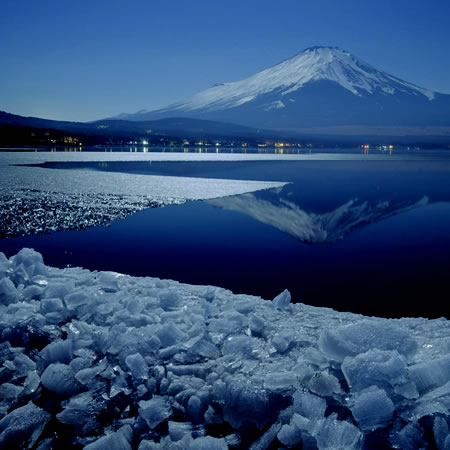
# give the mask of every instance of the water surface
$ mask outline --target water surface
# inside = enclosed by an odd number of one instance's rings
[[[295,301],[387,317],[416,316],[438,317],[446,314],[450,260],[450,159],[430,157],[428,153],[427,158],[399,161],[298,161],[103,163],[51,163],[46,167],[115,171],[146,174],[283,181],[291,181],[286,187],[206,201],[198,201],[140,212],[106,227],[91,228],[80,232],[67,232],[0,240],[0,250],[10,255],[24,246],[30,246],[43,253],[47,263],[62,266],[69,264],[102,270],[111,270],[136,275],[175,279],[186,283],[218,285],[242,293],[254,294],[270,299],[288,287]]]

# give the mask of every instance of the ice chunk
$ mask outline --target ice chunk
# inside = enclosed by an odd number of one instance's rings
[[[150,428],[154,428],[162,422],[169,418],[172,414],[172,408],[169,401],[167,397],[163,396],[154,396],[153,398],[147,401],[139,401],[139,414],[146,422]]]
[[[199,437],[194,440],[189,446],[189,450],[227,450],[228,446],[224,438],[216,438],[209,436],[202,436],[204,437]]]
[[[286,372],[270,373],[267,374],[264,381],[264,385],[268,390],[273,391],[280,392],[288,390],[294,388],[297,383],[297,377],[293,372],[289,371],[284,371]]]
[[[428,392],[422,396],[418,400],[419,404],[421,403],[425,403],[429,402],[431,404],[441,400],[446,403],[449,408],[450,406],[450,381],[445,384]]]
[[[303,361],[299,361],[298,363],[293,366],[291,370],[296,374],[299,381],[300,382],[305,382],[310,379],[314,372],[311,367],[310,367]]]
[[[130,390],[128,386],[128,384],[125,378],[123,371],[119,370],[115,369],[117,370],[114,370],[114,375],[111,383],[110,390],[110,397],[112,398],[122,393],[129,395],[131,391]]]
[[[445,450],[445,443],[446,439],[450,436],[449,427],[446,421],[443,417],[436,416],[434,420],[433,427],[433,432],[435,440],[438,450]],[[448,442],[450,445],[450,440]]]
[[[409,367],[409,370],[411,378],[415,383],[419,392],[422,393],[435,388],[441,386],[450,381],[450,354],[436,360],[424,361]]]
[[[39,300],[42,296],[44,292],[44,288],[39,286],[33,285],[29,285],[31,286],[28,286],[24,289],[23,294],[24,299],[28,300],[35,299]]]
[[[169,322],[160,326],[156,333],[163,347],[168,347],[178,343],[186,337],[185,333],[183,333],[173,322]]]
[[[76,373],[75,377],[77,381],[84,385],[90,386],[94,383],[95,377],[106,369],[106,358],[92,367],[84,368],[80,370]]]
[[[272,300],[275,307],[276,308],[280,310],[285,310],[290,308],[291,296],[290,292],[286,289]]]
[[[46,314],[63,311],[64,307],[62,300],[59,298],[43,298],[40,302],[40,310],[41,314]]]
[[[415,340],[406,329],[387,321],[377,320],[363,320],[336,328],[328,328],[323,331],[319,340],[319,347],[324,353],[341,362],[348,356],[354,356],[366,352],[371,349],[388,350],[396,350],[401,354],[408,358],[412,356],[417,350],[417,344]]]
[[[396,448],[399,448],[403,450],[414,450],[424,448],[428,448],[423,445],[424,443],[424,437],[422,429],[418,423],[408,423],[404,428],[394,434],[392,441]]]
[[[148,366],[144,359],[140,353],[137,353],[132,355],[128,355],[125,360],[125,363],[130,370],[133,377],[138,380],[141,379],[146,379],[148,374]]]
[[[293,396],[293,408],[295,412],[302,416],[312,420],[318,420],[323,418],[327,407],[326,400],[323,398],[305,391],[297,391]]]
[[[265,326],[265,322],[263,318],[260,316],[256,314],[252,313],[249,317],[249,325],[252,332],[256,334],[262,334],[264,330]]]
[[[278,352],[282,354],[286,352],[289,348],[292,342],[293,338],[292,333],[288,331],[281,331],[281,332],[275,335],[272,339],[272,344]]]
[[[316,444],[315,439],[312,438],[311,434],[314,429],[320,421],[316,421],[308,419],[296,413],[294,413],[290,421],[290,425],[294,426],[303,432],[306,432],[302,436],[302,446],[308,449],[315,449],[317,448]]]
[[[318,394],[324,396],[332,396],[332,394],[337,394],[341,393],[341,387],[338,379],[327,371],[323,371],[321,372],[317,372],[312,376],[308,382],[308,386],[313,393]]]
[[[64,297],[64,301],[68,309],[72,311],[76,310],[79,307],[86,304],[90,301],[89,297],[84,290],[79,290],[67,295]]]
[[[284,445],[289,448],[295,447],[295,446],[299,445],[302,439],[302,434],[299,428],[293,425],[285,424],[280,430],[277,435],[279,441]]]
[[[157,450],[161,449],[161,444],[159,443],[155,443],[154,441],[146,440],[142,440],[139,445],[138,450]]]
[[[361,430],[373,430],[385,426],[391,419],[394,411],[394,407],[393,403],[384,390],[376,387],[372,387],[363,391],[357,396],[353,406],[351,408],[352,413]]]
[[[442,414],[448,416],[450,408],[450,382],[446,383],[446,384],[428,392],[419,398],[413,412],[413,416],[417,419],[429,415]]]
[[[272,425],[261,437],[250,446],[250,450],[264,450],[268,449],[271,444],[275,439],[280,430],[282,425],[277,422]]]
[[[45,298],[58,298],[62,299],[63,298],[74,290],[74,285],[71,283],[63,283],[52,281],[47,285],[45,292]]]
[[[235,307],[238,312],[244,315],[247,315],[251,313],[254,309],[254,304],[253,302],[246,299],[242,300],[239,300],[235,302]]]
[[[227,443],[229,449],[230,448],[234,448],[239,447],[242,445],[242,441],[240,435],[237,433],[235,433],[225,436],[226,445]]]
[[[2,277],[10,270],[12,263],[11,263],[3,252],[0,252],[0,277]]]
[[[94,442],[84,447],[85,450],[131,450],[132,448],[131,443],[133,435],[133,431],[130,425],[125,425],[116,432],[110,434],[102,437]]]
[[[176,291],[172,290],[162,290],[158,295],[159,300],[161,308],[165,310],[166,311],[176,308],[182,304],[182,299],[181,297]]]
[[[179,422],[169,421],[168,424],[169,435],[172,441],[176,442],[182,439],[186,434],[190,434],[192,430],[192,424],[188,422]]]
[[[419,397],[419,393],[415,384],[412,380],[406,381],[408,382],[398,384],[394,386],[394,392],[399,395],[405,398],[410,399],[416,399]]]
[[[77,424],[82,425],[86,423],[91,415],[96,413],[95,409],[92,406],[92,393],[88,391],[80,394],[71,398],[65,405],[63,411],[57,414],[57,418],[59,422],[67,424],[71,424],[75,425]]]
[[[268,392],[260,386],[253,383],[251,379],[247,379],[243,377],[230,377],[225,384],[220,379],[213,384],[214,399],[223,405],[224,418],[235,428],[239,428],[244,422],[254,423],[261,428],[272,420],[275,412],[270,406]]]
[[[212,337],[216,336],[217,338],[215,341],[213,338],[213,342],[217,343],[221,341],[224,336],[231,335],[235,334],[240,331],[238,327],[238,324],[228,319],[228,318],[221,317],[217,319],[214,318],[210,320],[209,327],[209,331]]]
[[[239,335],[237,336],[233,336],[228,338],[224,345],[222,350],[224,355],[239,355],[247,359],[257,358],[256,349],[256,339],[252,337],[243,335]]]
[[[61,341],[56,341],[49,344],[41,351],[41,355],[45,361],[46,365],[57,362],[68,364],[72,359],[72,342],[69,340]]]
[[[0,448],[32,448],[40,436],[44,428],[52,416],[42,409],[30,402],[26,405],[16,409],[11,412],[0,421]]]
[[[40,384],[40,378],[36,371],[33,371],[29,372],[25,380],[24,385],[24,393],[25,395],[29,395],[35,392],[38,388]]]
[[[240,313],[241,312],[233,311],[228,311],[224,314],[224,318],[228,321],[233,324],[236,330],[238,330],[243,329],[243,328],[248,326],[248,319],[245,315]]]
[[[203,334],[194,338],[184,344],[184,348],[188,349],[190,353],[206,358],[211,358],[215,359],[220,356],[220,352],[218,348],[213,344],[207,340],[207,334]]]
[[[386,389],[407,382],[408,376],[407,368],[405,363],[397,351],[385,351],[374,349],[358,355],[354,358],[346,357],[341,366],[342,371],[350,388],[354,391],[359,391],[364,389],[373,385]]]
[[[53,392],[59,396],[65,398],[72,396],[75,393],[79,391],[80,385],[75,378],[70,366],[59,363],[54,363],[49,365],[41,375],[41,382],[49,391]]]
[[[210,302],[214,301],[214,300],[216,296],[216,288],[212,286],[208,286],[203,293],[203,299],[204,297],[206,301]]]
[[[19,299],[19,293],[16,288],[13,282],[9,278],[5,277],[0,280],[0,304],[5,305],[9,305],[13,303],[17,303]]]
[[[92,363],[92,359],[87,357],[76,357],[71,361],[69,365],[74,374],[84,369],[89,368],[91,367]]]
[[[189,399],[187,407],[188,412],[192,422],[195,424],[197,424],[201,422],[205,409],[206,409],[202,403],[201,399],[196,395],[192,395]]]
[[[9,401],[15,401],[18,397],[22,391],[24,389],[20,386],[17,386],[11,383],[2,383],[0,386],[0,399],[3,399]]]
[[[29,374],[27,373],[36,369],[36,363],[23,353],[19,353],[13,360],[15,368],[20,374]]]
[[[97,275],[97,279],[103,291],[113,293],[113,292],[117,292],[119,289],[118,276],[120,276],[116,273],[112,272],[101,272]]]
[[[12,259],[13,265],[15,270],[15,274],[16,282],[21,283],[29,280],[35,276],[40,275],[46,275],[47,269],[43,263],[43,259],[41,254],[31,249],[27,248],[22,248]]]
[[[143,306],[141,302],[138,298],[133,297],[128,300],[127,305],[127,311],[131,314],[133,315],[138,314],[142,312]]]
[[[317,443],[319,449],[343,449],[348,450],[361,448],[362,433],[351,423],[344,421],[337,420],[337,414],[333,414],[320,421],[314,433]]]
[[[11,258],[14,266],[17,267],[22,264],[26,267],[29,267],[35,264],[43,264],[43,258],[41,254],[32,249],[28,248],[22,248],[16,255]]]

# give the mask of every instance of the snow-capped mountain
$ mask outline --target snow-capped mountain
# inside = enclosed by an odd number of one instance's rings
[[[422,88],[379,70],[341,49],[332,47],[314,47],[305,50],[292,58],[240,81],[218,84],[195,95],[185,101],[171,105],[160,110],[141,112],[120,117],[129,120],[147,120],[155,118],[183,116],[234,122],[251,126],[275,128],[296,128],[308,126],[351,125],[438,125],[443,126],[450,125],[450,95],[441,94]]]
[[[418,87],[372,68],[368,65],[345,51],[335,48],[318,48],[308,49],[294,57],[277,65],[241,81],[216,85],[196,95],[184,102],[167,108],[173,111],[190,111],[228,109],[250,102],[260,96],[277,90],[284,101],[273,102],[267,109],[274,109],[283,108],[290,99],[290,95],[312,81],[325,80],[334,82],[356,95],[360,96],[365,92],[371,94],[378,91],[390,95],[400,92],[404,92],[413,95],[424,95],[430,100],[434,99],[436,93]]]

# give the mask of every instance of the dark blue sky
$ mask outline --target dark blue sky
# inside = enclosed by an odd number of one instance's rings
[[[125,112],[156,108],[184,98],[219,82],[236,81],[290,57],[312,45],[329,45],[344,48],[377,68],[424,87],[450,94],[450,0],[308,0],[207,0],[0,0],[0,109],[13,113],[65,120],[93,120]]]

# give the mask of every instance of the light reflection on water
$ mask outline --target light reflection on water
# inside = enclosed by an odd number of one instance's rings
[[[253,146],[248,147],[237,145],[236,146],[224,145],[217,146],[213,144],[203,145],[194,145],[154,146],[138,144],[123,145],[118,145],[110,146],[106,145],[88,146],[82,146],[78,145],[74,146],[34,147],[3,149],[8,150],[38,152],[97,152],[118,153],[122,152],[135,153],[200,153],[233,154],[300,155],[329,154],[348,154],[372,156],[403,156],[407,158],[429,156],[433,157],[441,155],[448,157],[449,150],[444,148],[438,149],[435,148],[424,150],[418,147],[410,146],[400,146],[396,147],[384,145],[373,146],[366,149],[364,145],[357,145],[346,147],[331,147],[300,145],[294,145],[287,147],[277,147],[273,145]]]

